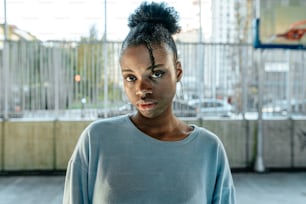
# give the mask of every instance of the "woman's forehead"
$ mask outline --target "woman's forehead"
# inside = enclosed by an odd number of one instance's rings
[[[139,46],[134,46],[127,48],[121,57],[120,62],[122,70],[123,69],[135,68],[137,67],[148,68],[152,71],[154,68],[162,66],[166,66],[167,67],[172,65],[168,64],[173,62],[173,54],[163,47],[159,46],[152,46],[153,50],[154,64],[152,64],[149,51],[145,45],[137,45]]]
[[[146,57],[150,58],[150,54],[149,49],[144,45],[146,44],[142,44],[138,45],[135,45],[127,47],[122,53],[121,58],[125,56],[129,56],[129,57],[133,56],[138,57],[136,56],[142,57]],[[153,44],[152,45],[152,53],[154,58],[163,58],[168,57],[173,55],[172,50],[166,47],[168,46],[164,46]]]

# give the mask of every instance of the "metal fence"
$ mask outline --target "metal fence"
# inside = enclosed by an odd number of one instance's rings
[[[118,61],[121,42],[70,42],[0,41],[0,73],[1,77],[0,86],[0,118],[43,118],[68,119],[107,117],[119,114],[124,114],[132,109],[128,102],[123,90],[121,73]],[[177,116],[208,117],[224,116],[235,118],[257,117],[259,106],[265,117],[276,116],[286,117],[306,115],[306,55],[304,51],[270,50],[254,50],[250,44],[178,43],[179,57],[183,64],[184,74],[182,81],[178,86],[177,94],[175,100],[180,105],[175,105]]]

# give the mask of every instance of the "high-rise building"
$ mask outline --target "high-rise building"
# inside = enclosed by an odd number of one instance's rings
[[[211,2],[212,4],[212,30],[211,41],[219,43],[230,43],[251,42],[251,37],[252,6],[253,0],[215,0]]]
[[[212,62],[215,70],[213,85],[217,91],[213,95],[225,98],[229,97],[233,94],[235,87],[239,82],[239,73],[241,69],[241,59],[246,55],[238,45],[242,43],[251,42],[252,0],[211,0],[212,18],[212,31],[210,41],[215,44],[215,51],[213,57],[214,61]]]

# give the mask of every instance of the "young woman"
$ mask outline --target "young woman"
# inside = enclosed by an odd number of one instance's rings
[[[130,101],[137,109],[137,113],[95,121],[83,132],[69,163],[67,171],[63,204],[85,204],[89,203],[100,204],[108,203],[115,204],[170,204],[235,203],[235,191],[229,166],[223,146],[218,137],[205,129],[194,125],[188,125],[174,116],[172,108],[172,102],[175,95],[177,82],[181,80],[183,71],[177,55],[177,50],[172,35],[180,31],[177,12],[172,7],[168,7],[165,3],[143,3],[129,18],[130,31],[122,45],[120,63],[125,91]]]

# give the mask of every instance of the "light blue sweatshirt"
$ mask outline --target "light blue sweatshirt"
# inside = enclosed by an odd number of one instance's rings
[[[235,191],[227,158],[223,146],[218,137],[203,128],[193,125],[194,129],[192,133],[184,139],[179,141],[160,141],[142,133],[131,121],[128,115],[95,121],[85,129],[80,138],[68,165],[66,177],[63,204],[204,204],[208,203],[221,204],[235,204]]]

